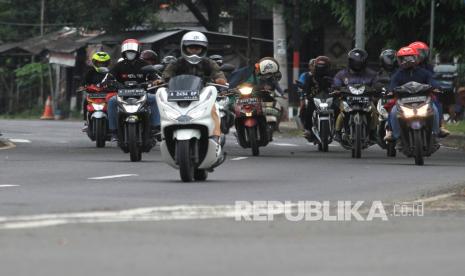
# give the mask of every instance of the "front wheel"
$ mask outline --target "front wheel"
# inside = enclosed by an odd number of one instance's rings
[[[251,128],[247,128],[247,132],[248,140],[249,141],[253,156],[258,156],[259,154],[259,148],[257,140],[257,131],[256,127],[249,127]]]
[[[93,126],[94,124],[95,131],[94,131],[96,142],[96,146],[97,148],[101,148],[105,147],[106,139],[106,121],[107,120],[99,118],[101,119],[94,119]]]
[[[413,134],[414,136],[414,147],[415,145],[414,152],[415,164],[418,165],[424,165],[423,148],[423,142],[421,132],[420,130],[415,130]]]
[[[321,150],[324,152],[328,152],[329,142],[329,131],[330,133],[329,126],[329,121],[322,121],[321,123],[320,130],[321,146]]]
[[[141,160],[142,155],[141,150],[138,144],[138,138],[137,125],[133,124],[128,124],[127,127],[127,131],[128,147],[130,155],[130,160],[133,162],[137,162]]]
[[[182,182],[190,182],[194,179],[194,175],[195,171],[191,152],[192,148],[191,147],[190,140],[182,140],[177,142],[176,149],[176,160],[179,166],[180,175]],[[200,177],[200,174],[196,175]]]
[[[395,143],[391,142],[387,142],[389,143],[386,143],[386,149],[388,158],[389,157],[395,157],[396,155]]]
[[[362,144],[362,125],[360,124],[356,124],[355,127],[354,139],[353,144],[352,157],[357,159],[361,158]]]

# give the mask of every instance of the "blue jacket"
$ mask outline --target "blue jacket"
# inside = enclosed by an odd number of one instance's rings
[[[411,81],[413,81],[424,84],[428,84],[434,87],[438,87],[436,82],[433,79],[431,72],[423,68],[419,67],[415,67],[410,69],[400,69],[392,76],[391,81],[389,87],[390,92],[395,88]]]

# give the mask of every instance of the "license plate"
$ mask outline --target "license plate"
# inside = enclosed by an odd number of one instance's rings
[[[140,97],[145,95],[146,93],[147,92],[143,89],[119,89],[118,92],[118,96],[123,97]]]
[[[358,102],[365,102],[363,103],[369,102],[369,98],[367,97],[355,97],[357,96],[348,98],[348,100]]]
[[[105,93],[88,93],[87,96],[88,94],[88,98],[92,99],[101,98],[106,98],[107,94]]]
[[[199,99],[199,97],[200,91],[196,90],[172,90],[168,92],[168,101],[172,102],[181,101],[198,101]]]
[[[403,98],[401,99],[402,103],[408,103],[421,102],[425,102],[427,98],[426,96],[418,96],[414,97],[409,97]]]
[[[239,99],[237,103],[240,104],[254,104],[258,102],[258,99],[256,98],[248,98],[244,99]]]

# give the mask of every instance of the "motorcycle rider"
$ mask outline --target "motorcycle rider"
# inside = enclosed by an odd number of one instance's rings
[[[111,62],[111,58],[109,54],[102,51],[100,51],[93,54],[91,60],[92,64],[92,68],[87,71],[84,77],[84,86],[95,85],[100,84],[105,77],[107,73],[103,73],[101,68],[105,68],[109,66]],[[84,126],[82,129],[83,133],[87,131],[87,107],[88,103],[86,98],[84,97],[82,109],[83,111]]]
[[[158,55],[152,50],[145,50],[141,52],[140,58],[144,60],[151,65],[156,65],[158,61]]]
[[[354,84],[361,84],[373,87],[377,80],[377,73],[367,67],[368,53],[363,49],[355,48],[348,52],[348,67],[339,71],[333,78],[333,88],[337,91],[338,87],[346,86]],[[370,140],[376,142],[376,129],[378,120],[376,108],[373,106],[371,110],[370,127]],[[340,112],[336,119],[334,140],[338,141],[342,141],[341,133],[344,123],[344,113]],[[339,110],[344,110],[341,106]]]
[[[313,124],[312,116],[315,109],[315,105],[313,97],[321,93],[328,93],[332,83],[332,77],[330,77],[330,72],[331,62],[328,56],[319,56],[314,59],[313,69],[313,75],[312,73],[308,79],[307,77],[303,86],[303,91],[301,95],[301,115],[300,113],[301,120],[304,124],[304,137],[310,140],[314,138],[312,130]],[[305,105],[305,99],[309,100],[308,101],[308,105]]]
[[[314,58],[313,58],[309,60],[308,65],[308,71],[301,73],[298,80],[298,86],[302,86],[301,88],[303,88],[303,86],[308,79],[311,77],[314,72],[315,67],[315,63],[316,59]]]
[[[180,45],[182,57],[176,60],[176,62],[169,64],[163,72],[162,79],[166,82],[171,78],[178,75],[186,74],[198,76],[207,81],[213,80],[217,84],[225,85],[227,82],[225,76],[216,63],[216,62],[206,57],[208,46],[208,42],[207,38],[203,33],[196,31],[192,31],[187,33],[182,37]],[[211,109],[211,115],[214,121],[215,125],[212,138],[217,143],[219,143],[221,134],[219,116],[215,106]]]
[[[393,49],[387,49],[382,51],[379,58],[380,64],[380,70],[378,73],[378,83],[387,90],[389,86],[392,75],[398,70],[398,64],[396,55],[396,51]],[[388,113],[391,109],[395,105],[396,101],[395,99],[389,99],[384,106]],[[391,129],[389,119],[386,128],[386,132],[391,132]],[[379,138],[384,138],[383,136]],[[388,134],[391,135],[393,134]]]
[[[139,83],[146,82],[148,77],[140,70],[145,66],[149,65],[146,61],[140,58],[141,53],[139,40],[133,39],[126,39],[121,46],[121,55],[123,60],[115,65],[111,70],[111,73],[119,83],[123,83],[127,81],[135,81]],[[150,119],[152,136],[158,139],[160,132],[160,117],[154,94],[147,94],[147,103],[150,107],[151,111]],[[117,141],[117,128],[118,124],[117,113],[117,106],[116,95],[109,100],[108,106],[109,124],[109,129],[112,136],[112,141]]]
[[[415,49],[419,55],[419,59],[418,66],[425,69],[434,75],[434,68],[429,62],[429,55],[430,53],[429,46],[425,43],[421,41],[416,41],[411,43],[408,47]],[[443,127],[443,106],[438,96],[433,96],[433,102],[438,110],[440,119],[440,128],[439,137],[446,137],[451,133]]]
[[[433,82],[432,75],[425,69],[417,66],[418,60],[418,53],[416,49],[409,47],[402,47],[397,53],[397,57],[400,68],[393,76],[390,83],[389,91],[393,91],[393,89],[406,83],[413,81],[424,84],[428,84],[434,87],[435,83]],[[386,133],[385,141],[386,140],[390,141],[398,139],[399,147],[401,147],[400,133],[401,132],[400,127],[399,119],[397,116],[398,110],[395,104],[389,115],[389,118],[392,129],[392,133]],[[434,119],[433,122],[433,133],[437,135],[439,132],[439,115],[437,107],[433,104]]]

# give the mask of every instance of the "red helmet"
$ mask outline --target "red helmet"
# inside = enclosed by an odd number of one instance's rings
[[[429,47],[426,43],[419,41],[415,41],[417,42],[413,42],[407,47],[409,47],[413,48],[417,50],[419,54],[419,58],[421,62],[422,61],[428,58],[429,54]]]
[[[122,57],[129,60],[133,60],[138,57],[139,57],[140,53],[140,44],[138,40],[134,39],[126,39],[121,45],[121,53]],[[132,53],[130,54],[128,56],[128,53]]]
[[[409,68],[415,66],[418,61],[418,52],[415,48],[409,47],[403,47],[397,51],[397,57],[398,63],[401,67],[405,68]]]

